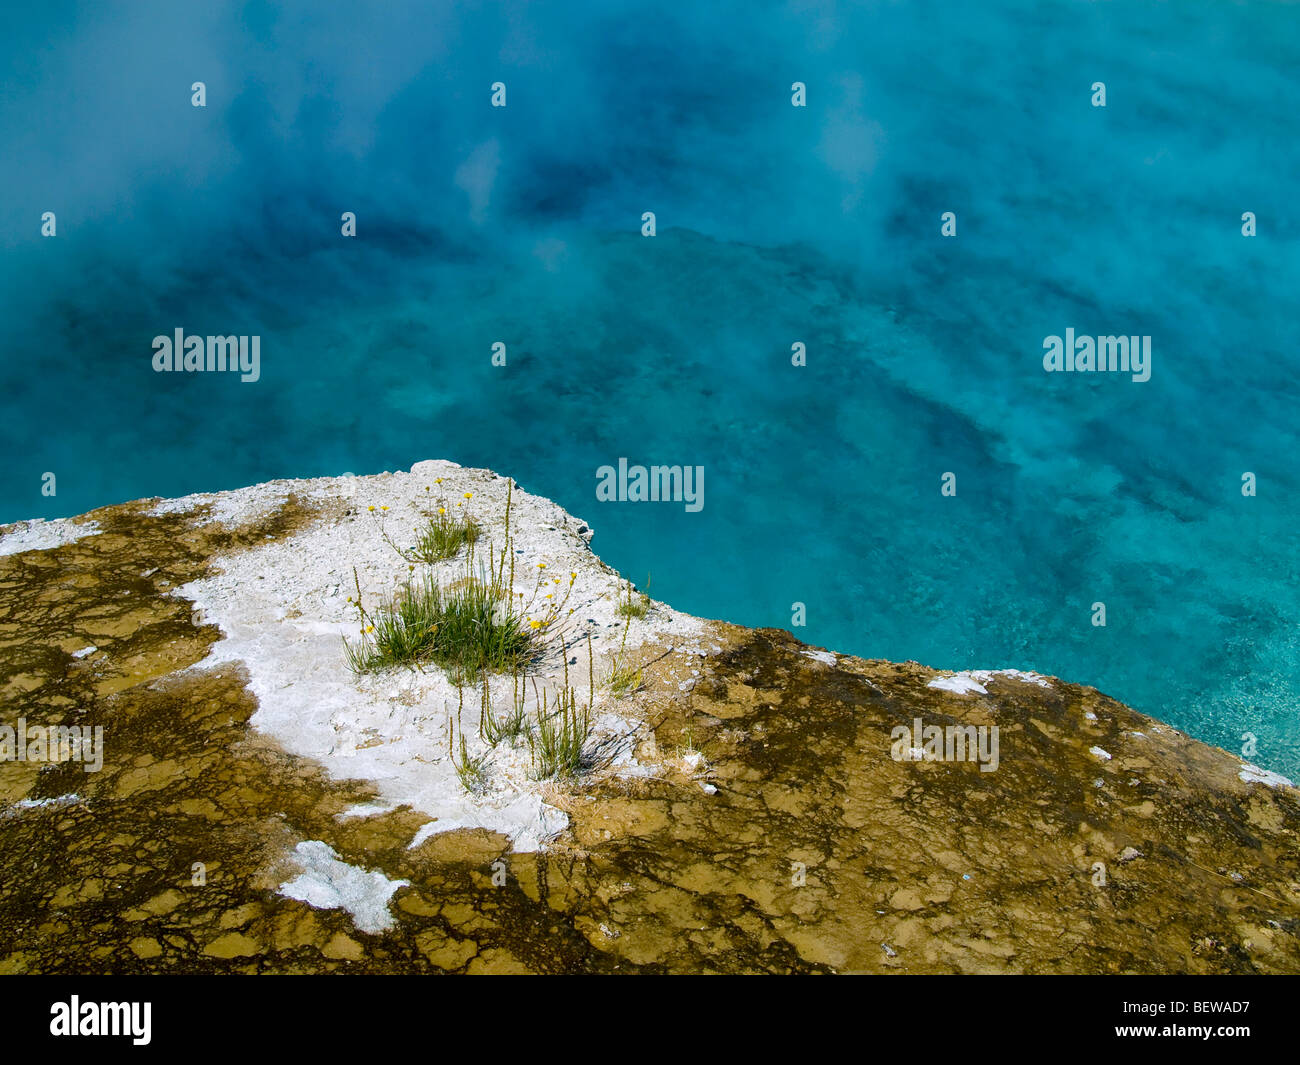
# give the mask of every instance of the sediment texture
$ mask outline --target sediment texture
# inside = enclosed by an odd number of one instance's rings
[[[349,481],[283,482],[257,506],[232,506],[227,498],[113,506],[50,530],[0,529],[0,723],[104,725],[104,769],[87,774],[78,763],[0,762],[0,970],[8,972],[1300,972],[1300,792],[1084,686],[1001,674],[955,684],[931,668],[815,652],[787,633],[688,619],[657,603],[627,644],[644,668],[642,690],[596,700],[617,757],[572,782],[540,784],[519,771],[522,754],[503,755],[481,825],[439,791],[403,791],[363,752],[398,742],[404,770],[446,776],[441,714],[396,717],[401,735],[357,728],[348,705],[334,710],[351,747],[304,755],[296,733],[257,725],[266,660],[250,665],[220,654],[221,641],[237,639],[180,590],[204,587],[263,552],[352,528],[372,539],[366,491],[404,505],[424,470]],[[998,725],[1001,751],[996,772],[971,763],[894,760],[890,730],[920,718],[928,724]],[[618,580],[574,535],[586,525],[565,516],[547,522],[555,553],[588,554],[574,625],[598,634],[598,661],[614,653]],[[357,685],[358,716],[387,701],[418,708],[443,695],[444,678],[393,677]],[[312,586],[265,621],[313,632],[346,619],[345,601]],[[450,488],[473,481],[491,514],[504,479],[439,464]],[[554,647],[534,667],[543,684],[557,682]],[[388,575],[377,562],[373,580],[401,579],[408,567],[397,559]],[[501,814],[528,807],[528,832]]]

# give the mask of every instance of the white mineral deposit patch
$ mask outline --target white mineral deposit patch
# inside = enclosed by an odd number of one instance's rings
[[[928,688],[947,691],[957,694],[968,694],[972,693],[987,694],[987,689],[969,673],[959,673],[948,676],[938,676],[930,680],[927,685]]]
[[[88,536],[99,535],[102,531],[95,522],[77,523],[71,519],[50,520],[37,519],[17,523],[6,533],[0,536],[0,557],[35,550],[47,550],[63,546]]]
[[[1275,772],[1247,763],[1239,770],[1239,779],[1247,783],[1260,783],[1273,788],[1284,786],[1295,787],[1290,779]]]
[[[298,877],[281,885],[278,890],[281,895],[301,901],[320,909],[342,908],[348,911],[358,929],[371,933],[380,933],[393,926],[394,920],[389,909],[389,900],[396,890],[410,883],[405,880],[390,880],[380,872],[363,870],[343,862],[325,842],[312,840],[299,842],[293,855],[303,871]]]
[[[928,688],[950,691],[959,694],[988,694],[986,685],[992,678],[1001,677],[1035,685],[1044,688],[1050,688],[1051,684],[1048,679],[1034,672],[1008,668],[995,670],[974,670],[958,672],[947,676],[937,676],[927,683]]]
[[[208,519],[239,525],[274,513],[290,495],[325,506],[325,516],[290,535],[213,559],[218,573],[177,589],[175,594],[193,601],[205,624],[216,624],[223,634],[197,669],[243,662],[258,706],[250,723],[293,754],[317,760],[337,779],[363,779],[376,784],[378,808],[406,805],[431,817],[428,833],[479,827],[504,833],[518,850],[536,850],[567,825],[567,817],[544,800],[546,786],[534,778],[527,743],[488,748],[478,735],[481,686],[458,688],[440,668],[398,669],[356,677],[348,668],[342,641],[359,637],[356,595],[372,608],[410,577],[411,566],[399,553],[438,505],[470,512],[485,530],[479,548],[483,562],[504,543],[507,479],[440,460],[417,463],[411,472],[263,484],[227,493],[188,498],[211,505]],[[707,623],[654,601],[645,617],[629,621],[616,612],[625,584],[589,548],[590,528],[548,500],[515,488],[512,494],[507,572],[513,562],[513,588],[528,617],[539,618],[554,604],[561,614],[540,638],[540,654],[529,668],[526,703],[546,692],[552,705],[567,673],[581,703],[589,699],[588,636],[597,676],[606,676],[615,655],[634,652],[648,643],[669,646],[699,642]],[[462,718],[472,754],[485,755],[486,786],[476,795],[465,792],[449,754],[449,724],[463,701]],[[603,713],[621,702],[596,686],[592,746],[610,742],[614,718]],[[420,568],[440,582],[452,582],[466,570],[464,556]],[[493,708],[500,714],[513,694],[513,677],[489,678]],[[619,769],[635,769],[635,760],[624,755]],[[168,501],[154,508],[163,511],[185,501]]]

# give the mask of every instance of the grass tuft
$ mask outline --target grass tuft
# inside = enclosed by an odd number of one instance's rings
[[[486,755],[470,755],[463,730],[459,735],[459,754],[450,740],[452,724],[449,718],[449,740],[451,758],[460,783],[466,792],[472,794],[480,794],[486,788]]]
[[[578,707],[573,689],[566,687],[558,697],[554,709],[548,710],[546,692],[538,712],[535,734],[529,734],[536,779],[540,780],[558,777],[567,777],[577,774],[583,766],[584,747],[591,731],[591,719],[590,706]]]
[[[459,729],[459,753],[455,745],[456,729],[449,716],[448,727],[449,755],[458,778],[465,791],[471,794],[479,794],[485,789],[487,781],[487,755],[470,755],[463,727]],[[458,703],[457,720],[459,723],[463,707],[463,689],[458,685]]]
[[[487,673],[482,674],[483,690],[480,717],[480,735],[490,746],[495,747],[504,740],[515,742],[518,738],[527,734],[528,722],[525,706],[525,689],[517,670],[514,676],[514,691],[509,708],[499,716],[492,712]]]
[[[508,594],[498,583],[480,576],[469,576],[445,588],[428,575],[402,585],[396,594],[371,614],[358,604],[363,624],[360,642],[355,646],[345,641],[348,664],[355,673],[367,673],[398,666],[416,666],[429,661],[446,669],[457,678],[473,677],[486,672],[516,671],[529,657],[532,640]]]
[[[444,505],[438,514],[430,516],[424,528],[418,531],[415,545],[406,556],[408,560],[432,564],[452,558],[464,547],[474,545],[480,538],[483,529],[474,518],[468,515],[457,516],[446,513]]]
[[[615,655],[605,682],[611,693],[617,697],[640,689],[643,682],[642,668],[624,658],[626,641],[632,616],[627,616],[619,652]]]
[[[644,618],[650,609],[651,600],[648,593],[649,581],[647,576],[647,591],[637,592],[630,581],[625,582],[625,594],[620,598],[616,611],[618,615],[628,618]]]
[[[643,676],[641,668],[631,663],[627,663],[616,660],[611,669],[606,679],[606,684],[613,695],[619,696],[639,690],[643,683]]]

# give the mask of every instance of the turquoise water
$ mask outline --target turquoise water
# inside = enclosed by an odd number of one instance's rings
[[[391,8],[386,13],[245,5],[203,15],[140,4],[114,22],[74,4],[16,17],[3,46],[0,302],[6,321],[0,520],[68,515],[122,499],[236,487],[268,478],[374,472],[437,456],[506,473],[593,524],[600,555],[682,611],[788,629],[796,601],[807,608],[800,638],[845,651],[952,668],[1017,666],[1084,682],[1232,751],[1253,732],[1258,763],[1300,777],[1296,295],[1300,274],[1295,184],[1300,168],[1300,13],[1275,4],[1016,4],[709,6],[670,15],[637,5]],[[260,334],[262,380],[152,372],[152,338],[180,327],[193,334]],[[1065,332],[1152,336],[1152,379],[1043,372],[1042,339]],[[704,505],[596,502],[596,468],[629,462],[704,466]],[[343,210],[358,213],[357,238],[338,235]],[[58,237],[39,237],[44,210],[57,212]],[[208,107],[190,107],[193,81],[207,82]],[[790,106],[793,81],[808,84],[808,107]],[[507,83],[507,107],[488,106],[495,80]],[[940,236],[942,212],[957,213],[957,237]],[[1091,107],[1092,82],[1107,83],[1107,107]],[[1257,214],[1258,236],[1241,236],[1242,212]],[[642,211],[656,212],[657,235],[641,236]],[[493,342],[507,344],[507,367],[490,365]],[[41,496],[43,472],[57,474],[57,496]],[[939,494],[944,472],[957,474],[957,496]],[[807,366],[790,365],[793,342],[807,345]],[[1244,471],[1257,475],[1258,496],[1241,495]],[[1106,603],[1106,627],[1092,625],[1092,603]]]

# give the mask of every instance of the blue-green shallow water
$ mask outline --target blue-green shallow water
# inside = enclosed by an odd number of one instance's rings
[[[140,4],[114,22],[77,4],[12,17],[1,51],[0,302],[5,324],[0,520],[71,514],[123,499],[235,487],[269,478],[379,471],[438,456],[507,473],[592,523],[600,555],[677,608],[746,624],[790,626],[792,603],[807,604],[806,640],[845,651],[952,668],[1017,666],[1086,683],[1233,751],[1253,732],[1259,764],[1300,776],[1296,433],[1300,11],[1275,4],[1024,4],[704,6],[670,15],[637,5],[352,9],[242,5],[202,14]],[[153,373],[150,340],[178,326],[193,334],[261,334],[261,381]],[[1151,334],[1152,380],[1042,372],[1042,339],[1072,326],[1079,334]],[[619,460],[704,466],[704,508],[595,501],[596,467]],[[339,236],[341,211],[358,212],[358,237]],[[508,83],[508,107],[488,106],[494,80]],[[44,210],[58,213],[58,237],[38,236]],[[192,81],[207,82],[208,108],[190,107]],[[808,108],[789,106],[793,81],[808,83]],[[958,237],[939,236],[939,215],[957,212]],[[1089,106],[1093,81],[1107,83],[1107,108]],[[658,236],[639,235],[644,210],[657,212]],[[508,367],[489,365],[496,340],[508,344]],[[57,497],[40,495],[42,472],[58,474]],[[790,366],[792,342],[807,344],[808,366]],[[957,473],[957,497],[939,495],[943,472]],[[1258,497],[1240,494],[1243,471],[1258,475]],[[1246,210],[1257,213],[1259,236],[1240,235]],[[1095,601],[1107,604],[1106,628],[1090,624]]]

